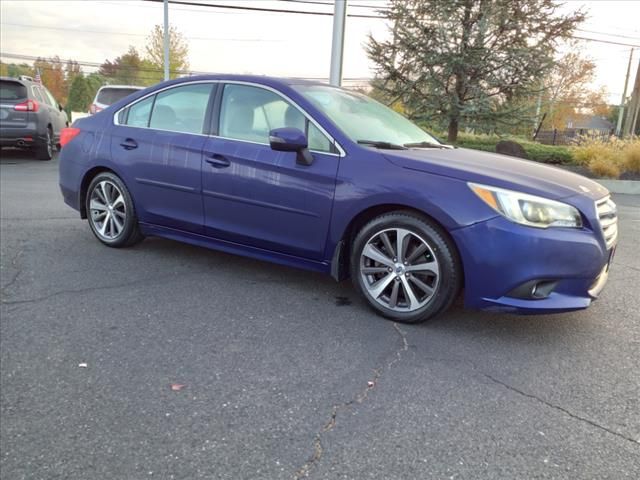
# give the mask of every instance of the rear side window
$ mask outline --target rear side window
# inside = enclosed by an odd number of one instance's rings
[[[27,88],[23,84],[16,82],[12,81],[0,80],[0,100],[7,101],[27,99]]]
[[[137,102],[121,112],[118,119],[120,124],[136,127],[148,127],[151,110],[155,96],[150,96],[141,101]]]
[[[178,132],[199,134],[203,133],[204,122],[213,84],[191,84],[163,91],[157,94],[150,121],[149,128]]]
[[[40,88],[38,88],[38,87],[34,85],[30,88],[32,88],[32,93],[36,100],[42,103],[45,103],[44,95]]]
[[[47,88],[42,87],[46,101],[50,106],[57,107],[57,102],[50,92],[46,89]]]
[[[111,105],[132,94],[140,90],[136,89],[130,88],[102,88],[98,93],[96,100],[96,102],[105,105]]]

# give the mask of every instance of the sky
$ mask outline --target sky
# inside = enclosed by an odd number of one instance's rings
[[[262,74],[326,79],[329,73],[332,27],[332,16],[323,16],[242,11],[170,4],[170,20],[187,38],[189,46],[190,68],[197,71]],[[137,0],[0,0],[0,55],[11,54],[48,57],[56,55],[63,59],[93,62],[102,62],[122,54],[132,45],[143,53],[146,37],[153,26],[163,22],[163,4]],[[582,7],[590,16],[575,35],[621,43],[640,45],[640,0],[617,1],[611,0],[589,1],[565,1],[561,11],[568,12]],[[389,32],[385,19],[348,17],[346,24],[343,77],[352,85],[362,84],[373,75],[373,66],[367,57],[364,49],[369,33],[377,39],[387,38]],[[606,86],[611,104],[620,102],[631,46],[579,41],[573,46],[564,46],[565,51],[579,48],[598,65],[593,87]],[[310,2],[332,2],[328,0],[307,0],[303,2],[276,0],[199,0],[197,2],[281,9],[332,12],[332,5],[315,5]],[[348,14],[377,15],[375,5],[385,6],[386,0],[348,0]],[[634,53],[630,82],[627,92],[631,91],[640,55],[639,47]],[[17,61],[3,56],[3,61]]]

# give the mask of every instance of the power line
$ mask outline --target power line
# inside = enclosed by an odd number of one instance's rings
[[[286,13],[312,15],[333,16],[333,12],[317,12],[302,10],[294,10],[273,8],[253,7],[234,5],[228,5],[204,3],[199,2],[187,1],[168,0],[170,4],[213,8],[239,10],[246,11],[254,11],[274,13]],[[352,14],[347,14],[348,17],[359,18],[386,19],[386,17],[378,15]],[[144,1],[158,3],[162,3],[164,0],[142,0]]]
[[[278,1],[285,2],[316,5],[329,6],[333,7],[334,3],[333,1],[327,2],[323,1],[305,0],[280,0]],[[379,6],[359,4],[349,3],[348,5],[349,7],[364,8],[382,10],[388,10],[388,7],[384,6]]]
[[[604,35],[615,37],[630,39],[635,40],[640,40],[640,37],[636,36],[635,37],[631,36],[615,34],[616,33],[602,32],[589,30],[577,28],[576,31],[579,31],[585,33]]]
[[[35,61],[39,60],[59,62],[61,64],[72,62],[76,63],[81,66],[96,68],[101,68],[104,63],[83,60],[63,59],[59,59],[55,60],[55,57],[47,57],[1,52],[0,57],[22,60]],[[125,66],[116,67],[120,70],[133,70],[141,72],[162,73],[163,69],[159,68]],[[208,75],[215,74],[215,72],[199,71],[171,70],[171,73],[189,75]],[[370,82],[372,79],[364,77],[346,77],[342,80],[350,82]],[[302,80],[328,80],[328,77],[291,77]]]
[[[579,40],[596,42],[608,44],[619,45],[631,47],[635,47],[640,48],[640,45],[636,44],[632,44],[616,42],[612,41],[597,39],[578,36],[572,36],[571,38],[577,39]]]
[[[46,26],[35,25],[14,23],[2,22],[0,25],[11,26],[26,28],[44,29],[64,31],[70,31],[87,33],[119,35],[141,37],[147,37],[149,35],[126,32],[99,30],[91,30],[71,28]],[[261,39],[257,38],[253,39],[229,38],[197,37],[185,36],[184,38],[191,40],[223,41],[248,42],[284,42],[287,40],[279,39]]]

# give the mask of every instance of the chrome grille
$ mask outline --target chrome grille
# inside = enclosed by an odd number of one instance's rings
[[[608,249],[615,243],[618,234],[617,221],[617,209],[616,205],[609,196],[608,196],[596,202],[596,209],[600,224],[603,233],[607,248]]]

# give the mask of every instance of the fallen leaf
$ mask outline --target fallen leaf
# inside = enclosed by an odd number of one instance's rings
[[[173,383],[170,386],[171,390],[174,391],[179,391],[186,387],[187,386],[183,384]]]

